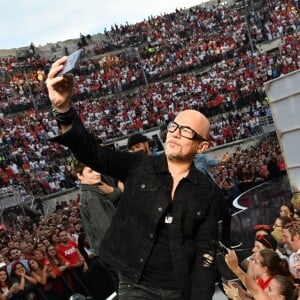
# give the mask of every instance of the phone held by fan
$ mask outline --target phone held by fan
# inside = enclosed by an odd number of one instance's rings
[[[225,256],[227,253],[228,255],[228,248],[220,241],[218,241],[217,244],[217,250],[222,254]]]

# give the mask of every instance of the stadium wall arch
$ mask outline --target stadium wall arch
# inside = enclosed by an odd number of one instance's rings
[[[293,193],[300,192],[300,156],[299,154],[300,148],[300,70],[298,70],[265,83],[264,86],[268,97],[276,131],[287,169],[287,171],[291,187]]]

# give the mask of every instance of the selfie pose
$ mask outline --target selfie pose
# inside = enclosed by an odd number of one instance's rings
[[[215,262],[216,250],[214,240],[218,238],[219,203],[223,194],[215,183],[193,166],[193,159],[196,154],[205,151],[208,146],[207,138],[210,126],[208,119],[196,110],[185,110],[178,114],[174,121],[169,123],[164,153],[153,156],[148,155],[143,151],[133,153],[117,151],[100,146],[94,136],[85,129],[78,115],[72,107],[70,100],[75,80],[71,74],[55,77],[63,67],[66,57],[62,57],[53,64],[48,74],[47,85],[55,116],[63,133],[51,140],[60,143],[70,148],[77,159],[94,170],[117,178],[124,183],[125,188],[110,225],[100,245],[100,256],[104,263],[119,271],[119,299],[195,299],[210,300],[214,293],[216,271]]]

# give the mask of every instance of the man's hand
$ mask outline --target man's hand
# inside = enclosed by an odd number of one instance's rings
[[[225,256],[225,260],[228,266],[233,272],[239,268],[237,255],[236,255],[235,251],[231,250],[228,250],[228,254],[226,255]]]
[[[99,189],[106,194],[109,194],[113,192],[114,190],[115,189],[111,186],[103,182],[100,182],[102,183],[98,185]]]
[[[88,270],[88,265],[85,261],[83,264],[83,272],[87,272]]]
[[[67,57],[65,56],[53,63],[50,70],[48,74],[48,79],[47,77],[46,83],[48,90],[50,100],[54,108],[59,112],[64,112],[68,110],[70,106],[70,99],[72,95],[74,84],[74,79],[72,74],[67,74],[63,76],[55,77],[56,75],[63,67]]]
[[[224,164],[228,162],[230,158],[230,154],[227,152],[223,154],[220,159],[220,163]]]

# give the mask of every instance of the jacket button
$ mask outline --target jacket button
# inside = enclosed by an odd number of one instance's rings
[[[149,235],[150,240],[151,239],[155,236],[151,233]]]
[[[201,211],[197,211],[196,215],[197,213],[197,216],[199,216],[201,215]]]
[[[163,210],[162,206],[161,208],[160,206],[158,209],[159,212],[162,212]]]
[[[141,186],[139,186],[143,189],[147,186],[145,184],[141,184]]]
[[[142,258],[140,258],[140,263],[143,263],[144,261],[144,259]]]

